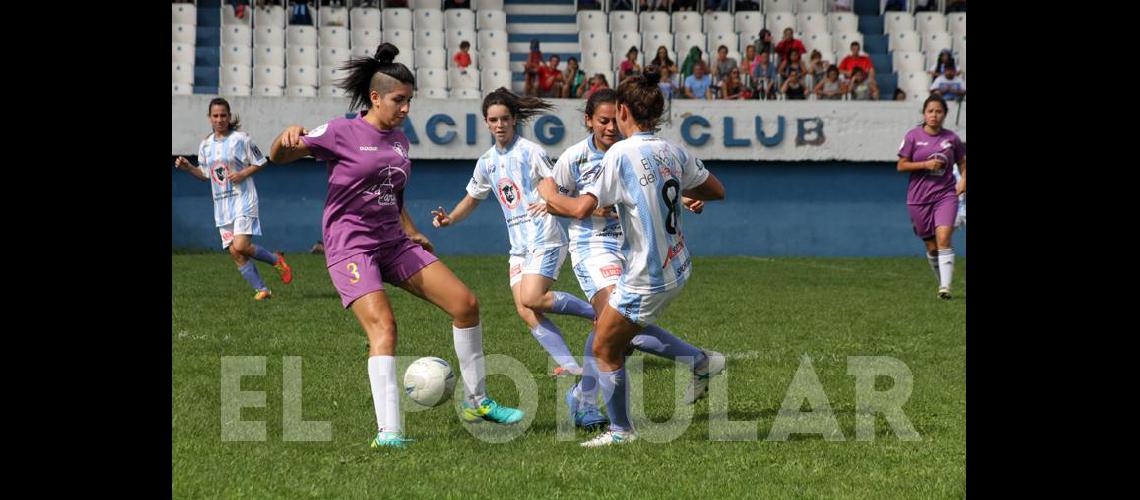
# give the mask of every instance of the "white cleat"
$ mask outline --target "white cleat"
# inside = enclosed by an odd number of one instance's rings
[[[588,441],[580,443],[581,447],[593,448],[606,446],[623,444],[637,440],[637,436],[633,432],[619,431],[607,431]]]
[[[944,287],[939,289],[938,293],[938,297],[942,299],[947,300],[951,299],[951,293],[949,288]]]
[[[703,351],[707,357],[707,363],[703,370],[694,370],[692,379],[686,391],[684,400],[686,404],[693,404],[706,394],[710,378],[720,374],[726,369],[726,359],[724,355],[718,352],[712,351]]]

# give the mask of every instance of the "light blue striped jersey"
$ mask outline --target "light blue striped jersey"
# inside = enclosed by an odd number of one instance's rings
[[[624,234],[623,254],[627,263],[619,285],[632,292],[644,294],[658,293],[683,286],[691,271],[690,257],[682,231],[682,191],[702,185],[709,175],[702,162],[681,146],[672,144],[648,132],[641,132],[617,143],[608,150],[599,165],[581,174],[584,181],[582,193],[595,195],[599,206],[617,205]]]
[[[510,254],[521,256],[532,250],[566,245],[565,229],[554,216],[547,214],[537,217],[530,216],[526,206],[543,200],[536,190],[541,179],[551,176],[552,163],[544,149],[528,139],[516,136],[515,141],[504,150],[499,150],[497,146],[493,146],[479,158],[466,191],[472,197],[483,201],[494,190],[506,221],[511,246]]]
[[[214,213],[216,226],[222,226],[233,223],[234,219],[239,216],[258,217],[258,197],[252,176],[237,184],[230,182],[228,176],[232,173],[239,172],[251,165],[262,165],[268,161],[248,135],[240,131],[233,131],[220,140],[212,133],[200,143],[198,154],[199,167],[206,176],[210,178],[214,203]]]
[[[568,226],[569,250],[577,263],[591,256],[610,253],[620,253],[623,240],[622,226],[618,219],[593,216],[585,219],[571,219]],[[600,164],[604,155],[603,151],[597,150],[592,133],[584,140],[571,146],[560,156],[553,169],[553,178],[558,185],[560,193],[570,196],[577,196],[584,186],[583,173]]]

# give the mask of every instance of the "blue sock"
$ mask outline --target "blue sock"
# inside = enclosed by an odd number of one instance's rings
[[[624,367],[612,372],[606,372],[598,368],[598,384],[601,389],[611,423],[609,427],[610,431],[633,431],[628,415],[629,395]]]
[[[244,279],[256,290],[260,291],[266,289],[265,285],[260,276],[255,264],[252,260],[247,260],[246,264],[239,268],[239,270]]]
[[[597,380],[598,372],[597,364],[592,351],[595,336],[595,332],[591,330],[586,340],[584,354],[584,364],[582,376],[578,386],[578,398],[579,406],[583,408],[597,408]]]
[[[632,344],[637,350],[673,360],[681,359],[688,362],[695,368],[706,356],[701,350],[682,340],[666,330],[656,325],[651,325],[646,327],[632,339]]]
[[[254,259],[267,263],[271,265],[276,265],[278,261],[278,257],[272,253],[260,246],[255,246],[255,252],[253,256]]]
[[[564,340],[558,327],[547,318],[543,318],[539,324],[531,330],[532,335],[561,367],[565,369],[576,369],[580,368],[570,351]]]
[[[565,314],[572,315],[588,319],[595,319],[595,314],[591,304],[574,295],[560,291],[553,291],[554,300],[551,312],[558,314]]]

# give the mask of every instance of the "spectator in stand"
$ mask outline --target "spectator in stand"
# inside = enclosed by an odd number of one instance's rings
[[[636,46],[631,46],[625,58],[619,66],[619,80],[624,80],[629,77],[639,75],[641,72],[641,66],[637,61],[637,56],[639,55],[639,51]]]
[[[454,66],[464,71],[471,65],[471,57],[469,51],[470,43],[465,40],[460,42],[459,51],[453,57]]]
[[[712,68],[712,75],[714,84],[719,86],[732,69],[737,68],[738,64],[736,60],[728,57],[728,48],[724,45],[720,45],[717,50],[717,56],[714,64]]]
[[[927,71],[931,78],[933,80],[944,73],[946,67],[948,66],[957,67],[950,49],[943,49],[940,53],[938,58],[933,66]]]
[[[751,75],[752,69],[757,60],[755,46],[751,44],[745,46],[745,53],[741,61],[740,68],[742,75]]]
[[[798,52],[801,56],[807,51],[801,41],[794,38],[794,32],[792,28],[788,27],[783,31],[783,38],[776,46],[774,50],[780,64],[789,58],[789,52]]]
[[[853,75],[849,84],[849,94],[851,100],[879,100],[879,89],[876,82],[867,78],[866,74],[862,69],[857,67],[853,71]]]
[[[857,41],[853,41],[850,46],[852,52],[842,60],[838,69],[841,74],[846,78],[850,78],[852,72],[855,67],[862,67],[872,80],[875,76],[874,67],[870,57],[860,51],[862,45]]]
[[[540,67],[538,71],[539,93],[540,97],[555,97],[561,93],[563,82],[563,77],[562,72],[558,68],[560,64],[560,57],[555,54],[549,55],[548,64]]]
[[[777,74],[775,66],[771,62],[771,58],[769,52],[762,50],[756,58],[755,63],[752,68],[751,77],[752,85],[756,90],[757,98],[762,99],[775,99],[777,86],[776,87]]]
[[[721,86],[721,99],[731,100],[750,99],[753,93],[742,83],[740,68],[734,66],[726,76]]]
[[[598,73],[591,79],[589,88],[584,95],[584,98],[588,100],[595,91],[605,88],[610,88],[607,80],[604,74]]]
[[[943,75],[938,77],[933,83],[930,88],[932,95],[936,95],[941,97],[947,101],[957,101],[963,99],[966,94],[966,83],[964,79],[958,75],[954,66],[949,66],[945,68]]]
[[[661,68],[668,68],[671,74],[675,74],[677,71],[676,63],[669,58],[668,54],[668,50],[666,46],[662,45],[657,50],[656,57],[647,65],[652,65]]]
[[[774,54],[774,50],[775,48],[772,41],[772,33],[767,29],[762,29],[759,33],[758,38],[753,43],[758,53],[764,52],[765,50],[770,54]]]
[[[538,72],[542,66],[542,54],[540,48],[540,42],[536,39],[531,39],[530,44],[530,49],[527,61],[524,66],[525,77],[524,88],[524,93],[528,96],[535,96],[535,82],[538,77]]]
[[[586,77],[584,72],[579,67],[576,57],[569,57],[567,63],[567,69],[563,77],[562,98],[571,98],[580,97],[584,94],[586,87]]]
[[[790,51],[787,58],[781,61],[777,71],[780,76],[781,82],[787,79],[791,71],[797,71],[801,76],[809,74],[807,66],[805,65],[799,52],[795,51]]]
[[[829,67],[825,74],[825,78],[816,84],[814,91],[818,99],[827,100],[840,100],[847,91],[847,87],[845,83],[839,79],[839,70],[834,65]]]
[[[693,74],[693,69],[697,63],[702,61],[701,49],[694,45],[690,50],[682,65],[680,74],[682,81]]]
[[[699,99],[712,100],[712,92],[711,88],[713,84],[711,77],[706,72],[705,62],[700,61],[694,65],[692,75],[685,79],[684,86],[684,94],[687,99]]]
[[[907,98],[906,92],[904,91],[900,88],[896,88],[894,96],[894,100],[899,101],[905,101]]]
[[[814,88],[815,84],[822,80],[830,63],[826,61],[822,60],[822,55],[818,50],[812,49],[806,75],[805,80],[810,88]]]
[[[793,69],[789,73],[788,77],[784,82],[781,88],[781,92],[787,100],[802,100],[806,99],[807,90],[801,80],[799,71]]]

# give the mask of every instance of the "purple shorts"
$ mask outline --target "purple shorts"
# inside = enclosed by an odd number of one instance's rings
[[[927,240],[935,237],[935,228],[941,226],[954,227],[958,209],[958,197],[951,191],[933,203],[908,205],[908,209],[915,233],[920,239]]]
[[[439,259],[408,238],[405,238],[370,252],[359,253],[343,259],[328,267],[333,283],[342,299],[343,307],[348,308],[353,301],[366,294],[384,289],[383,282],[397,284],[403,282],[428,265]]]

